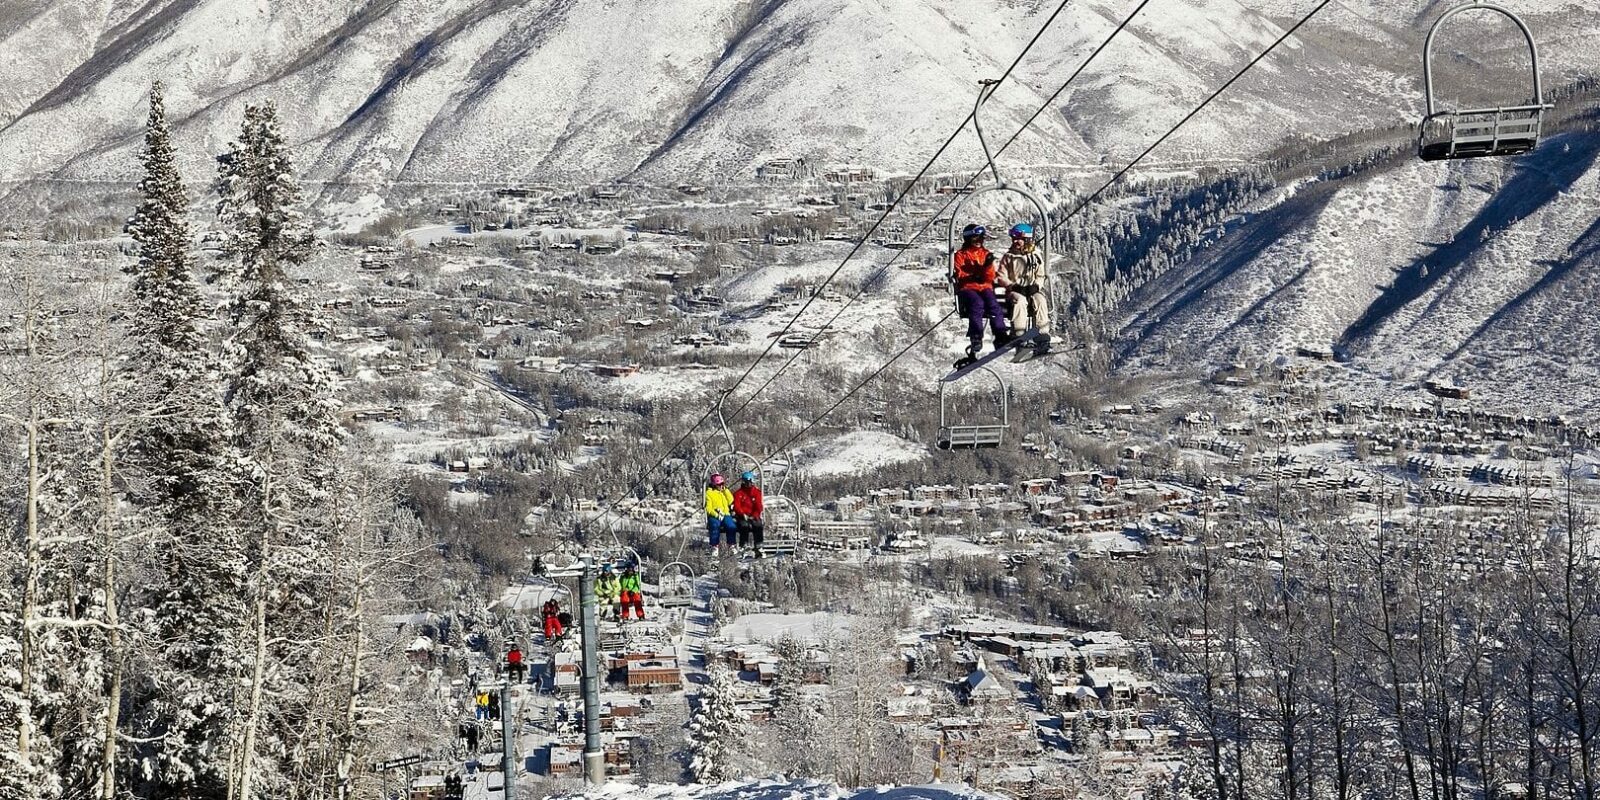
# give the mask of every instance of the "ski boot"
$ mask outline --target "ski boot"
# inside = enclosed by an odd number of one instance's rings
[[[1035,357],[1049,355],[1051,352],[1051,340],[1049,334],[1039,334],[1032,343]]]
[[[1017,336],[1009,331],[994,335],[994,350],[999,351],[1004,349],[1012,342],[1016,340]]]

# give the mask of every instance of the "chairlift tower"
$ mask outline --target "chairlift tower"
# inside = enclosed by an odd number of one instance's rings
[[[583,757],[586,783],[599,785],[605,782],[604,756],[600,733],[600,724],[597,604],[594,585],[595,577],[593,556],[586,552],[581,558],[583,568],[579,587],[581,610],[582,657],[583,661],[582,684],[584,711],[585,742]]]

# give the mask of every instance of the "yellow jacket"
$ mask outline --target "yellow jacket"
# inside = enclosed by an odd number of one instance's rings
[[[595,585],[597,601],[614,603],[620,598],[620,580],[614,575],[603,575],[596,578]]]
[[[729,517],[732,512],[733,497],[732,492],[724,487],[708,487],[705,492],[705,511],[707,516],[721,518]]]

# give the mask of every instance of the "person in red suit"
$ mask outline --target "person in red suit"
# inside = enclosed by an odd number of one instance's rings
[[[756,474],[752,471],[745,471],[741,477],[741,485],[735,492],[733,498],[733,509],[740,547],[752,547],[757,557],[761,557],[764,538],[764,526],[763,522],[764,500],[762,491],[756,482]]]

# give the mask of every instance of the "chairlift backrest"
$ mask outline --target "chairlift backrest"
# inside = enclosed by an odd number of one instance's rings
[[[1544,111],[1550,107],[1544,100],[1537,43],[1525,22],[1513,12],[1499,5],[1476,0],[1449,9],[1435,21],[1426,38],[1423,57],[1426,114],[1419,128],[1419,156],[1426,160],[1515,155],[1535,149],[1540,138]],[[1516,25],[1528,44],[1531,61],[1532,102],[1503,106],[1444,111],[1439,109],[1434,86],[1432,57],[1435,38],[1444,24],[1456,15],[1469,10],[1482,10],[1501,14]]]

